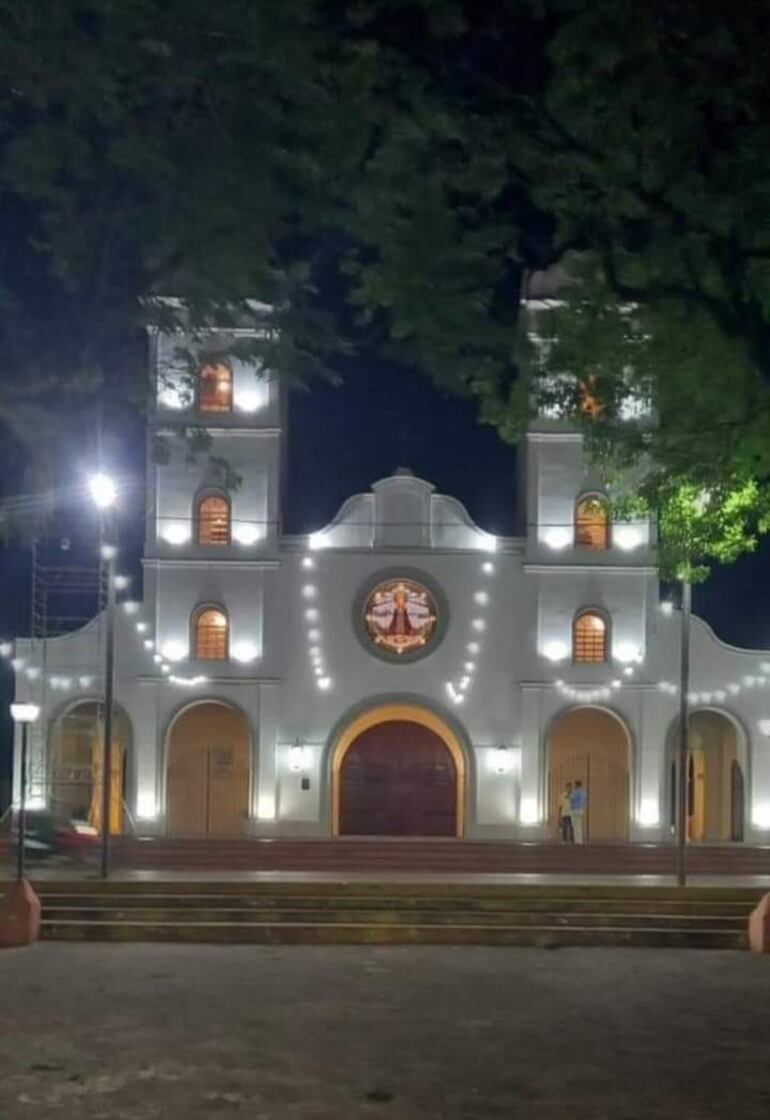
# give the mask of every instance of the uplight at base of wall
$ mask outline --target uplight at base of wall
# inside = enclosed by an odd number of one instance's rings
[[[532,797],[526,797],[521,799],[520,816],[520,821],[522,825],[535,825],[539,823],[539,814],[537,800]]]
[[[276,819],[275,798],[271,795],[263,795],[259,797],[257,812],[257,818],[262,821],[272,821]]]
[[[752,822],[755,828],[762,830],[770,830],[770,803],[764,803],[754,807],[752,814]]]
[[[637,823],[643,827],[657,827],[660,823],[660,819],[659,808],[657,800],[649,798],[642,801],[637,817]]]
[[[136,815],[137,819],[146,820],[152,820],[156,819],[158,814],[155,794],[151,792],[139,792],[137,796],[136,811]]]

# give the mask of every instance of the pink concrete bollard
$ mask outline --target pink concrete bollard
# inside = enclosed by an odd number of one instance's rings
[[[27,880],[13,882],[0,900],[0,948],[19,947],[31,944],[37,940],[39,935],[41,914],[41,905],[38,897]]]
[[[749,947],[752,952],[763,953],[770,953],[770,893],[765,894],[749,917]]]

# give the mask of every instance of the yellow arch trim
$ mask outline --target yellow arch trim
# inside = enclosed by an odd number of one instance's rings
[[[402,721],[418,724],[432,731],[441,738],[453,758],[456,770],[457,786],[455,825],[457,837],[463,837],[465,818],[466,764],[465,753],[457,736],[443,720],[432,712],[417,705],[403,704],[390,704],[371,709],[354,719],[341,734],[334,745],[332,757],[332,829],[334,837],[339,835],[340,796],[340,778],[343,761],[348,751],[357,738],[364,732],[383,723]]]

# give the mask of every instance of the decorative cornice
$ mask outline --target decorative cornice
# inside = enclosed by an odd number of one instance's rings
[[[178,425],[170,424],[168,418],[164,417],[162,422],[156,428],[159,434],[177,434],[180,428],[194,427],[215,435],[230,435],[240,437],[280,437],[283,433],[283,429],[277,426],[263,427],[247,427],[193,423],[192,418],[188,419],[181,416]]]
[[[238,568],[248,570],[276,570],[281,568],[281,561],[272,559],[256,560],[247,560],[222,558],[204,559],[179,557],[171,558],[150,558],[144,557],[141,562],[143,567],[152,568],[185,568],[202,570],[214,567],[229,568]]]
[[[527,563],[523,564],[523,570],[528,573],[544,574],[548,573],[563,574],[581,574],[587,572],[595,573],[602,572],[613,574],[634,574],[657,575],[659,570],[655,565],[625,565],[592,563],[588,562],[583,564],[535,563]]]

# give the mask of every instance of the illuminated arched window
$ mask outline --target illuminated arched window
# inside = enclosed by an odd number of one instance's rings
[[[229,628],[227,615],[221,608],[211,607],[204,607],[198,611],[194,617],[193,628],[193,642],[194,656],[199,659],[212,660],[226,660],[228,656],[228,636]]]
[[[197,543],[203,545],[228,545],[230,541],[230,502],[223,494],[212,494],[200,498],[197,504],[196,529],[196,535]]]
[[[199,373],[199,407],[202,412],[231,412],[233,405],[233,376],[232,371],[223,361],[204,365]]]
[[[576,616],[573,625],[573,661],[579,663],[605,663],[608,658],[608,623],[603,615],[593,610],[588,610],[580,613]]]
[[[599,396],[599,385],[598,378],[594,375],[590,375],[578,386],[578,405],[580,413],[585,417],[592,420],[602,415],[605,407]]]
[[[608,505],[605,499],[598,495],[586,495],[579,499],[575,508],[575,543],[577,547],[598,550],[603,550],[609,548],[610,522]]]

